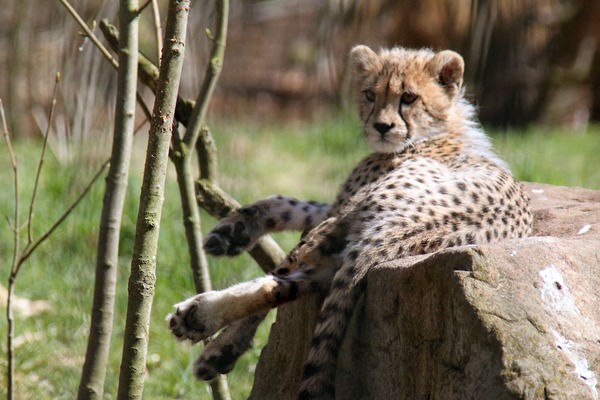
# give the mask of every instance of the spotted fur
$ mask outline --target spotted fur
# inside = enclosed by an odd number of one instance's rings
[[[452,246],[473,245],[526,236],[530,233],[532,219],[527,195],[492,149],[489,140],[474,120],[474,109],[463,97],[462,83],[464,64],[462,58],[452,51],[409,50],[400,48],[376,52],[365,46],[357,46],[351,51],[350,60],[354,74],[353,82],[366,139],[376,151],[359,163],[342,186],[333,205],[305,202],[285,196],[275,196],[243,208],[218,224],[205,239],[205,250],[214,255],[236,255],[248,248],[263,234],[281,230],[300,230],[306,233],[298,245],[272,274],[222,290],[197,295],[177,305],[175,313],[170,316],[170,327],[176,337],[196,342],[226,328],[217,339],[208,346],[195,366],[199,378],[210,379],[218,372],[227,372],[241,353],[247,349],[256,326],[268,309],[316,291],[326,294],[305,366],[299,395],[299,399],[333,399],[335,395],[335,372],[338,352],[367,271],[378,264],[408,256],[429,253]]]

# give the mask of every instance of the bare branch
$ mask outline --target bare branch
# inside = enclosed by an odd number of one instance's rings
[[[99,40],[95,34],[91,31],[87,25],[67,0],[59,0],[83,30],[87,36],[92,42],[100,51],[104,56],[112,65],[116,69],[118,69],[118,62],[110,53]]]
[[[138,53],[138,76],[140,80],[156,94],[157,85],[159,74],[159,70],[154,63],[142,54]],[[194,100],[184,99],[178,96],[175,114],[176,118],[182,125],[187,126],[191,112],[195,104]],[[104,19],[100,21],[99,26],[102,32],[113,51],[118,51],[119,33],[115,26],[111,24],[108,20]]]
[[[40,245],[54,232],[87,195],[96,182],[102,175],[107,166],[110,164],[110,160],[106,160],[100,167],[90,181],[73,202],[53,224],[50,228],[37,239],[25,248],[19,260],[18,267],[20,268],[22,264],[26,261],[37,248]]]
[[[221,0],[217,2],[217,10],[219,17],[217,20],[216,35],[210,56],[209,65],[206,69],[201,89],[197,97],[196,103],[190,117],[190,123],[187,128],[183,141],[189,148],[195,147],[196,142],[202,128],[205,123],[205,117],[219,76],[222,68],[223,61],[226,43],[229,9],[229,0]]]
[[[216,145],[210,130],[208,126],[204,126],[201,131],[196,146],[196,150],[198,154],[198,160],[200,172],[200,179],[211,181],[214,185],[218,185],[218,165]]]
[[[59,0],[72,16],[84,31],[87,36],[98,49],[111,64],[115,70],[118,70],[119,65],[117,60],[113,57],[103,44],[102,44],[94,33],[90,30],[88,26],[79,15],[75,9],[71,5],[67,0]],[[148,107],[139,93],[136,93],[136,97],[137,101],[145,115],[149,119],[151,118],[151,114]],[[118,52],[118,44],[117,46],[117,50],[114,50]]]
[[[139,13],[143,12],[153,1],[154,0],[148,0],[139,8],[138,13]]]
[[[14,187],[15,193],[14,197],[15,207],[13,235],[14,233],[13,259],[9,278],[7,291],[8,291],[6,312],[8,328],[7,331],[7,362],[8,366],[7,371],[7,399],[12,400],[14,395],[14,318],[13,311],[14,291],[16,280],[21,268],[25,262],[33,253],[61,224],[83,199],[100,176],[108,164],[108,160],[104,163],[96,174],[76,199],[44,234],[41,235],[37,240],[33,241],[30,233],[28,243],[21,253],[19,242],[20,234],[22,228],[20,222],[20,207],[18,169],[15,154],[12,146],[2,103],[0,98],[0,114],[8,151],[10,155],[14,178]],[[33,213],[33,194],[31,203],[28,221],[24,226],[30,226]],[[40,169],[43,162],[39,162]],[[43,158],[43,151],[40,157]]]
[[[7,330],[7,382],[7,399],[12,400],[14,395],[14,345],[13,341],[14,335],[14,320],[12,303],[13,298],[15,278],[19,263],[19,241],[20,231],[19,227],[20,223],[19,188],[18,169],[15,154],[13,149],[1,99],[0,100],[0,114],[2,121],[3,130],[8,150],[10,156],[13,173],[15,210],[14,208],[14,227],[13,237],[14,241],[13,246],[13,256],[8,285],[8,295],[6,313],[8,329]]]
[[[160,12],[158,2],[157,0],[152,0],[152,6],[155,34],[157,50],[157,64],[160,65],[160,59],[163,45],[162,38],[162,32]]]
[[[55,83],[53,93],[46,131],[44,137],[43,145],[36,174],[29,210],[27,222],[28,240],[28,244],[32,244],[32,219],[36,195],[39,184],[39,180],[44,161],[49,136],[54,117],[54,112],[57,100],[57,94],[60,81],[60,74],[58,71],[55,78]]]

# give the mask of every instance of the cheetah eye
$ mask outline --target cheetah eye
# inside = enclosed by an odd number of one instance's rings
[[[365,99],[369,102],[374,102],[376,97],[375,93],[371,90],[365,90],[364,93]]]
[[[401,97],[401,103],[407,105],[413,103],[417,98],[418,97],[416,93],[410,92],[406,91],[408,92],[404,92]]]

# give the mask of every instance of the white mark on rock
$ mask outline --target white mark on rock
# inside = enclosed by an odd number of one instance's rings
[[[541,299],[552,309],[559,312],[564,312],[570,314],[577,314],[580,312],[575,303],[575,301],[560,272],[555,266],[551,264],[547,267],[539,272],[543,282],[541,286]]]
[[[513,257],[517,256],[517,252],[516,250],[512,250],[509,255],[512,257]]]
[[[532,189],[532,193],[544,193],[544,190],[542,189]]]
[[[594,400],[598,400],[599,398],[597,387],[597,379],[595,374],[589,367],[588,360],[578,354],[575,348],[576,344],[572,341],[565,338],[553,329],[552,332],[556,340],[555,344],[575,366],[575,373],[579,379],[581,379],[590,389]]]
[[[591,227],[591,224],[586,224],[579,230],[577,234],[580,235],[587,233]]]

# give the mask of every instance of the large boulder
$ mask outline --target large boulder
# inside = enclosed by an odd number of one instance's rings
[[[368,273],[366,290],[354,312],[339,358],[336,385],[338,399],[598,399],[598,378],[600,374],[600,192],[576,188],[567,188],[538,184],[526,184],[535,214],[534,237],[490,245],[460,247],[425,256],[407,258],[384,264]],[[258,400],[294,399],[298,388],[302,365],[309,345],[319,301],[315,296],[281,307],[271,331],[269,342],[262,352],[257,369],[251,398]]]

